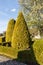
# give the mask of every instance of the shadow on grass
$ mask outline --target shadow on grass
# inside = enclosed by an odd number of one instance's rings
[[[37,61],[36,60],[33,49],[32,45],[34,44],[32,44],[29,49],[23,51],[19,51],[18,54],[18,59],[17,60],[24,63],[31,65],[39,65]]]

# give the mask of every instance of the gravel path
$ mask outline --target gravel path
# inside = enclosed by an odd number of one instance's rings
[[[0,55],[0,62],[4,62],[9,60],[13,60],[5,56]]]
[[[0,55],[0,65],[28,65],[23,63],[22,63],[12,59],[8,58],[5,56]]]
[[[21,63],[14,60],[10,60],[5,62],[0,63],[0,65],[26,65],[28,64]]]
[[[0,55],[0,65],[40,65],[35,62],[31,62],[27,64],[22,63],[12,59],[5,56]]]

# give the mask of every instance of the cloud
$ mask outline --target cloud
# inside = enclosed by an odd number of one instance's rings
[[[14,7],[12,10],[11,8],[11,12],[15,12],[16,10]]]

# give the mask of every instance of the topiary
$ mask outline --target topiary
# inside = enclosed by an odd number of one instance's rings
[[[8,26],[6,32],[6,42],[11,42],[12,38],[13,31],[15,23],[15,20],[13,19],[11,19],[8,24]]]
[[[12,47],[19,49],[25,49],[29,47],[29,40],[30,38],[27,25],[23,15],[22,12],[20,12],[16,21],[16,22],[13,33],[12,40],[12,45],[11,43]]]
[[[36,59],[40,65],[43,65],[43,39],[42,39],[35,41],[35,43],[33,44],[33,48]]]

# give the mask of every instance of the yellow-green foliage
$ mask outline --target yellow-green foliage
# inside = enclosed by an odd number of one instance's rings
[[[16,59],[18,54],[18,51],[11,47],[0,46],[0,54],[5,55],[13,59]]]
[[[2,38],[0,36],[0,43],[2,43]]]
[[[19,49],[25,49],[29,47],[29,34],[26,22],[25,21],[24,17],[22,13],[23,12],[20,12],[16,21],[16,22],[13,33],[12,40],[12,47]]]
[[[13,19],[11,19],[8,24],[8,26],[6,32],[6,42],[11,42],[12,38],[13,31],[15,23],[15,20]]]
[[[5,42],[5,37],[4,36],[0,36],[0,43]]]
[[[36,59],[40,65],[43,65],[43,39],[39,39],[41,40],[36,40],[34,44],[33,43],[33,48]]]

